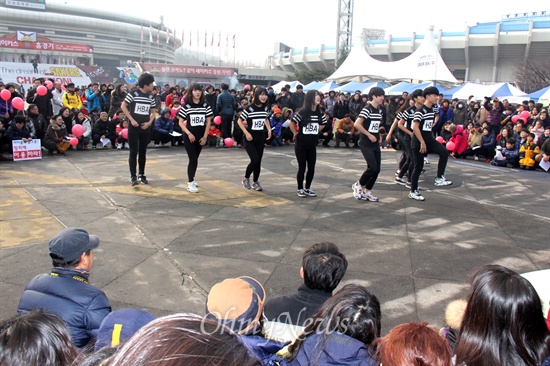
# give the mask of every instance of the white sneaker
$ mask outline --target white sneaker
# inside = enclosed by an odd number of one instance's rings
[[[429,165],[430,163],[427,157],[424,157],[424,164],[425,164]]]
[[[364,194],[363,189],[359,182],[355,182],[352,186],[354,198],[358,200],[362,200],[363,192]]]
[[[452,181],[450,181],[446,180],[444,176],[440,177],[442,178],[435,178],[435,186],[444,186],[451,185],[452,183]]]
[[[155,149],[156,148],[160,148],[160,145],[158,144],[154,144]]]
[[[187,192],[188,191],[192,193],[198,193],[199,191],[199,190],[195,184],[194,182],[188,182],[187,188]]]
[[[310,197],[315,197],[317,196],[315,192],[311,188],[309,189],[304,189],[305,194]]]
[[[300,197],[306,197],[307,195],[304,190],[305,189],[301,189],[297,190],[297,195]]]
[[[192,183],[197,187],[199,187],[199,183],[195,180],[193,180]]]
[[[474,155],[474,160],[477,161],[479,160],[479,157],[476,155]]]
[[[419,190],[416,190],[409,193],[409,198],[419,201],[423,201],[426,199],[420,194]]]
[[[367,191],[369,192],[364,192],[361,197],[361,200],[364,200],[373,202],[377,202],[379,201],[378,197],[373,196],[371,191]]]
[[[120,150],[122,149],[122,143],[117,143],[117,149]]]

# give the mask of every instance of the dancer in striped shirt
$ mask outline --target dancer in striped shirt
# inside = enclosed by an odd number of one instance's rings
[[[244,146],[250,158],[250,162],[246,169],[244,177],[242,179],[242,184],[245,189],[253,189],[257,191],[262,191],[262,188],[258,180],[260,175],[261,167],[261,163],[263,155],[265,143],[265,129],[267,129],[268,135],[267,139],[271,139],[271,128],[268,120],[269,116],[269,109],[267,105],[268,95],[267,91],[261,87],[257,87],[254,91],[252,102],[248,107],[244,109],[238,120],[238,124],[244,134]],[[250,182],[250,176],[253,175],[253,182],[251,186]]]
[[[213,115],[213,112],[210,106],[206,101],[202,86],[197,83],[193,83],[187,90],[184,97],[184,104],[177,114],[178,121],[183,133],[184,146],[186,149],[189,161],[187,169],[188,181],[187,191],[194,193],[198,193],[199,191],[195,176],[198,165],[198,159],[204,145],[206,145],[208,133]]]
[[[373,195],[371,191],[380,172],[381,164],[380,138],[379,131],[383,112],[381,107],[383,104],[385,93],[383,89],[379,87],[373,87],[369,92],[368,97],[370,101],[362,110],[356,120],[354,126],[360,133],[360,138],[359,143],[360,149],[367,163],[367,168],[361,176],[359,180],[352,185],[354,199],[377,202],[379,199]]]

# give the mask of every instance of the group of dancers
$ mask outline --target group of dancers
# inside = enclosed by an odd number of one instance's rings
[[[446,149],[433,137],[432,128],[437,121],[437,98],[439,91],[434,86],[413,92],[398,113],[391,131],[398,127],[398,135],[403,154],[396,182],[410,187],[409,198],[424,201],[418,187],[418,180],[423,169],[425,153],[434,153],[440,155],[435,185],[442,186],[453,184],[443,177],[448,157]],[[321,126],[327,123],[317,91],[311,90],[306,93],[303,105],[292,117],[289,126],[293,134],[295,153],[298,164],[297,181],[297,196],[302,197],[315,197],[316,193],[311,187],[315,172],[317,143]],[[145,174],[146,148],[149,142],[149,129],[154,120],[157,107],[151,93],[155,78],[150,74],[142,74],[138,80],[138,88],[128,94],[121,108],[130,122],[128,136],[130,147],[129,165],[132,185],[148,184]],[[383,116],[382,108],[385,95],[383,88],[375,87],[368,92],[369,101],[355,121],[355,127],[360,133],[359,146],[368,166],[358,181],[351,185],[355,199],[375,202],[380,200],[371,193],[380,171],[381,161],[380,138],[379,130]],[[177,115],[177,120],[183,132],[184,145],[188,156],[187,174],[188,178],[187,190],[192,193],[200,192],[195,176],[202,147],[206,145],[208,133],[212,121],[213,111],[205,99],[205,94],[201,85],[194,82],[186,91],[183,105]],[[259,179],[267,132],[267,139],[271,138],[270,113],[267,103],[269,97],[266,88],[255,87],[250,105],[244,109],[237,122],[244,134],[244,146],[250,160],[242,180],[243,188],[263,191]],[[407,173],[408,182],[402,180]],[[136,162],[139,168],[136,175]]]

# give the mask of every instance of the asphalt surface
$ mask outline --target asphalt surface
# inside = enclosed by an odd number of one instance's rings
[[[182,147],[149,149],[146,173],[150,185],[131,186],[127,163],[128,151],[112,150],[68,151],[66,156],[45,156],[43,160],[0,163],[0,320],[14,315],[23,289],[30,279],[51,269],[47,243],[55,233],[65,227],[79,226],[100,237],[101,245],[95,252],[91,283],[105,291],[114,309],[133,307],[147,310],[158,316],[184,311],[204,314],[205,297],[210,287],[223,279],[245,275],[254,277],[264,284],[268,297],[294,292],[300,284],[299,270],[303,251],[315,242],[328,241],[336,243],[349,259],[349,266],[343,284],[352,282],[364,285],[381,300],[383,333],[400,323],[421,320],[439,327],[444,325],[444,309],[448,302],[467,295],[470,275],[480,266],[490,263],[502,264],[519,272],[550,268],[550,173],[493,167],[486,163],[469,160],[450,160],[445,175],[454,184],[445,188],[433,186],[437,157],[431,156],[421,183],[427,201],[419,202],[409,199],[407,189],[392,182],[400,152],[389,150],[382,151],[382,171],[373,190],[381,202],[355,201],[350,188],[367,166],[358,149],[319,148],[313,188],[319,197],[300,198],[296,194],[296,161],[292,145],[265,149],[260,180],[264,192],[244,190],[240,180],[249,161],[245,150],[237,148],[203,149],[196,177],[202,192],[195,194],[186,191],[187,155]]]

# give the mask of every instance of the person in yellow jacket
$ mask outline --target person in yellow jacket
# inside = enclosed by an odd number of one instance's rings
[[[535,157],[540,151],[540,147],[535,144],[534,140],[535,136],[533,133],[529,133],[525,142],[521,146],[519,152],[520,161],[519,159],[520,169],[526,169],[533,170],[535,165]]]
[[[80,110],[82,107],[82,102],[79,95],[75,92],[75,85],[74,83],[70,83],[65,86],[66,90],[62,97],[62,105],[68,108],[72,111],[72,110],[76,109]]]

